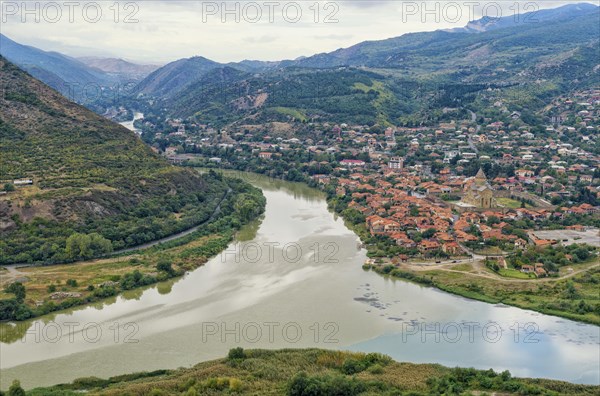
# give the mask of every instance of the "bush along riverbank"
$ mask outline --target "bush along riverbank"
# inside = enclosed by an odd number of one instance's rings
[[[20,321],[76,306],[92,303],[123,292],[178,277],[202,265],[211,257],[224,250],[233,239],[236,232],[243,226],[260,217],[265,209],[266,201],[260,190],[238,179],[228,178],[218,175],[229,187],[231,191],[222,202],[220,212],[209,222],[193,233],[124,257],[116,257],[72,264],[35,267],[16,269],[18,275],[3,282],[0,297],[0,321],[13,320]]]
[[[449,368],[435,364],[398,363],[387,356],[375,353],[368,354],[315,349],[249,350],[234,348],[229,353],[227,358],[201,363],[193,367],[122,375],[106,379],[91,377],[78,379],[69,384],[62,384],[47,388],[39,388],[17,394],[32,396],[43,395],[58,395],[67,396],[85,393],[91,395],[153,395],[157,396],[178,395],[212,395],[223,394],[308,396],[333,395],[411,395],[415,396],[436,395],[492,394],[513,395],[598,395],[599,386],[580,385],[559,381],[542,379],[514,378],[509,371],[478,370],[470,368]],[[20,388],[19,383],[15,381],[12,389]]]

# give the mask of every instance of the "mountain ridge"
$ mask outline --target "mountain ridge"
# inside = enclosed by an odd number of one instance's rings
[[[0,264],[41,262],[45,263],[68,262],[81,258],[66,249],[66,239],[77,233],[95,233],[106,240],[104,245],[115,249],[142,244],[189,228],[207,219],[227,189],[227,184],[210,175],[199,175],[193,171],[174,167],[144,144],[137,135],[120,125],[112,122],[71,101],[0,56],[0,166],[5,193],[0,198]],[[29,185],[14,188],[14,179],[26,179],[31,181]]]

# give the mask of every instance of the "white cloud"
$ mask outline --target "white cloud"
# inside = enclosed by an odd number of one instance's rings
[[[464,26],[470,20],[467,7],[462,7],[461,18],[456,18],[449,8],[445,19],[441,13],[424,14],[420,8],[415,14],[411,6],[434,8],[436,3],[441,7],[449,2],[421,2],[366,0],[319,1],[316,8],[313,1],[280,1],[277,7],[268,7],[265,1],[245,1],[228,2],[225,10],[221,6],[222,2],[170,1],[154,1],[120,2],[118,14],[112,2],[98,2],[101,6],[102,18],[96,23],[89,22],[95,16],[93,7],[88,7],[87,15],[83,12],[86,2],[73,10],[73,24],[68,19],[68,8],[62,7],[62,17],[53,24],[44,17],[53,18],[52,9],[43,9],[45,3],[28,3],[29,10],[34,9],[34,4],[40,4],[40,21],[36,22],[33,15],[24,15],[18,9],[14,15],[8,15],[7,3],[20,6],[20,2],[2,1],[3,19],[2,32],[18,42],[75,56],[95,55],[120,57],[150,63],[164,63],[184,57],[199,55],[221,62],[238,61],[245,59],[276,60],[297,58],[349,46],[365,40],[375,40],[398,36],[406,33]],[[539,8],[551,8],[570,2],[565,0],[539,3]],[[509,15],[515,11],[507,9],[515,2],[494,2],[502,5],[503,15]],[[475,19],[480,17],[484,5],[491,2],[484,2],[473,9]],[[59,1],[54,4],[65,5]],[[20,20],[26,18],[25,24]]]

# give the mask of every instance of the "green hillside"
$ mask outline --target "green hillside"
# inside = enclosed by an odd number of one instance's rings
[[[386,40],[363,42],[352,47],[293,61],[283,61],[278,67],[248,72],[234,65],[215,68],[183,87],[176,96],[155,95],[150,106],[142,100],[139,104],[149,116],[160,114],[165,117],[192,117],[199,122],[220,126],[243,119],[247,123],[262,123],[270,121],[285,121],[291,118],[303,120],[317,119],[347,123],[411,125],[437,119],[445,108],[467,108],[478,112],[478,99],[490,88],[498,90],[497,94],[512,108],[526,108],[533,112],[541,108],[548,98],[600,83],[600,71],[597,66],[600,58],[600,48],[597,35],[600,12],[597,7],[590,6],[572,16],[564,16],[551,22],[523,24],[496,29],[477,34],[438,31],[410,34]],[[170,77],[166,68],[161,75],[164,80],[179,78],[179,74]],[[197,75],[190,70],[189,76]]]
[[[0,179],[7,193],[0,195],[0,264],[32,262],[63,262],[92,257],[125,247],[138,245],[190,227],[208,219],[228,189],[227,183],[210,175],[200,176],[190,171],[174,168],[153,152],[132,132],[97,115],[65,98],[4,59],[0,57]],[[14,179],[30,179],[34,184],[14,187]],[[75,233],[89,234],[72,240],[68,247],[67,239]]]
[[[472,369],[448,368],[434,364],[398,363],[383,355],[320,350],[315,349],[270,351],[266,350],[244,350],[238,348],[230,351],[228,358],[198,364],[194,367],[125,375],[104,380],[92,377],[79,379],[70,384],[31,390],[26,395],[75,395],[83,393],[91,395],[221,395],[229,394],[311,396],[396,395],[457,395],[461,394],[490,395],[598,395],[600,387],[579,385],[558,381],[537,379],[513,378],[508,371],[500,373]]]

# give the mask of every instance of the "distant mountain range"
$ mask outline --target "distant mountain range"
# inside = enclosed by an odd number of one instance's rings
[[[194,116],[203,123],[225,123],[248,117],[257,122],[270,120],[321,118],[339,121],[396,123],[416,113],[432,113],[443,107],[461,107],[473,101],[477,92],[492,87],[511,87],[513,96],[519,97],[518,106],[534,109],[542,103],[544,97],[580,87],[599,83],[600,56],[599,39],[600,8],[590,4],[575,4],[519,16],[520,24],[512,16],[493,21],[482,20],[470,23],[463,31],[439,31],[408,34],[386,40],[362,42],[354,46],[291,61],[263,63],[257,61],[225,64],[219,64],[203,58],[193,58],[176,61],[156,71],[143,80],[134,91],[152,99],[156,108],[167,109],[168,115],[180,117]]]
[[[119,84],[136,83],[149,74],[156,66],[137,65],[118,59],[86,58],[77,59],[55,52],[49,52],[30,46],[20,44],[0,33],[0,54],[33,76],[60,92],[67,97],[78,102],[86,102],[86,96],[83,88],[93,86],[90,91],[95,91],[95,87],[106,89],[111,89]]]
[[[496,19],[485,18],[471,22],[463,28],[409,34],[384,40],[368,41],[327,53],[276,62],[249,61],[223,64],[198,56],[172,62],[151,72],[132,89],[130,100],[150,99],[151,107],[167,111],[168,115],[182,117],[196,116],[200,121],[223,123],[250,116],[257,121],[271,118],[286,119],[292,114],[301,118],[319,117],[370,122],[398,122],[402,117],[437,106],[460,106],[472,101],[476,91],[492,86],[519,86],[536,94],[524,95],[520,105],[538,106],[540,97],[598,82],[600,8],[591,4],[583,3]],[[68,78],[84,82],[96,79],[101,84],[121,78],[126,74],[140,76],[151,71],[151,66],[130,65],[120,60],[76,59],[23,46],[10,42],[6,56],[52,87]],[[427,97],[435,93],[436,100]]]
[[[529,24],[542,23],[546,24],[575,16],[586,14],[595,10],[598,7],[589,3],[580,3],[576,4],[572,4],[553,9],[549,9],[539,10],[518,15],[514,15],[498,18],[485,17],[481,19],[469,22],[465,27],[445,30],[449,32],[468,33],[479,33],[504,28],[521,26]],[[536,7],[538,5],[531,2],[529,9]],[[523,8],[527,8],[525,4]]]
[[[80,57],[78,60],[88,66],[106,73],[114,75],[121,78],[123,77],[138,80],[142,79],[160,67],[157,65],[146,65],[136,64],[122,59],[112,58],[90,57]]]
[[[135,92],[154,96],[169,97],[173,94],[181,91],[190,84],[199,79],[204,75],[212,70],[222,67],[224,65],[199,56],[180,60],[168,64],[153,72],[137,85]]]

